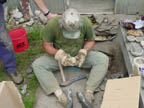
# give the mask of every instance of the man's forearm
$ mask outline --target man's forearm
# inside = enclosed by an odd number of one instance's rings
[[[45,4],[44,0],[34,0],[37,5],[43,13],[47,13],[48,11],[48,9]]]
[[[87,51],[87,52],[93,48],[95,43],[95,41],[87,41],[85,44],[84,49],[88,50]]]
[[[43,47],[46,52],[54,56],[56,55],[54,54],[56,54],[58,50],[54,48],[52,44],[50,43],[46,43],[48,42],[43,41]]]

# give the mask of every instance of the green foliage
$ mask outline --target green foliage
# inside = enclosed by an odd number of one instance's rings
[[[34,74],[32,74],[32,77],[28,80],[29,84],[28,82],[28,86],[27,90],[28,88],[28,93],[24,95],[23,96],[23,101],[25,105],[26,108],[32,108],[35,98],[36,88],[37,90],[38,84],[37,80]]]
[[[27,33],[29,41],[30,40],[42,40],[41,29],[36,28],[38,27],[33,27],[32,30],[31,30]]]

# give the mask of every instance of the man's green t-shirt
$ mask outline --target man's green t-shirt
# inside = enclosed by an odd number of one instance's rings
[[[58,49],[62,49],[67,53],[68,53],[72,56],[76,56],[78,54],[79,50],[83,48],[86,40],[94,40],[94,31],[91,23],[89,19],[83,16],[81,16],[83,24],[83,25],[80,29],[81,33],[79,38],[75,39],[68,39],[63,36],[62,28],[60,27],[59,20],[61,17],[62,16],[57,16],[59,17],[56,17],[48,21],[48,23],[42,32],[43,38],[43,40],[49,43],[53,43],[54,48]]]

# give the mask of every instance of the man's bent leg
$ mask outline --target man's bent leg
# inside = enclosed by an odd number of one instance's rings
[[[55,92],[55,91],[60,89],[59,85],[57,81],[52,72],[53,71],[59,70],[58,69],[58,65],[56,60],[50,55],[47,54],[43,56],[37,59],[36,59],[32,65],[33,69],[34,69],[34,73],[35,73],[38,80],[40,84],[44,91],[45,91],[46,95],[48,95]]]
[[[108,68],[109,58],[104,54],[100,52],[92,51],[90,51],[87,56],[85,61],[82,67],[87,67],[85,68],[91,67],[91,69],[88,81],[87,80],[86,90],[89,90],[94,91],[100,84],[103,80],[107,73]]]

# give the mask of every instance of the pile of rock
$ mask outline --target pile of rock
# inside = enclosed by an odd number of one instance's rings
[[[98,36],[110,36],[118,34],[117,33],[118,25],[118,21],[117,23],[116,19],[109,15],[110,16],[104,15],[94,15],[90,16],[90,18],[94,24],[95,35]]]
[[[30,16],[29,20],[25,20],[24,17],[23,13],[17,8],[15,8],[9,11],[8,13],[7,8],[6,6],[5,11],[5,19],[8,24],[12,26],[23,26],[21,27],[32,26],[34,24],[44,25],[46,24],[48,19],[43,15],[44,14],[40,12],[42,11],[36,10],[33,15],[33,13],[30,8],[29,11]]]

